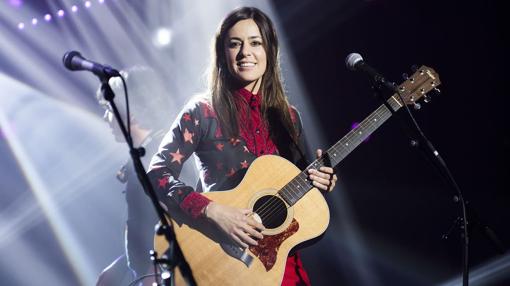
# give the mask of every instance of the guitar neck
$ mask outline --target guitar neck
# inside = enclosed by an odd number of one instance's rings
[[[396,94],[387,100],[387,104],[383,104],[373,112],[356,127],[353,129],[329,149],[319,158],[311,163],[308,167],[281,189],[278,193],[289,205],[293,205],[310,190],[314,187],[308,177],[308,169],[317,169],[323,166],[328,166],[335,167],[345,158],[362,142],[371,134],[376,130],[387,120],[391,117],[392,113],[400,109],[403,105]],[[393,109],[392,112],[389,108]]]

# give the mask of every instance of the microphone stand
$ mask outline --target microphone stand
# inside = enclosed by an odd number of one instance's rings
[[[110,104],[115,117],[129,148],[129,152],[132,159],[137,176],[144,190],[149,196],[160,219],[160,224],[157,231],[157,235],[164,235],[169,244],[170,249],[169,252],[171,257],[164,259],[158,259],[157,254],[152,250],[150,256],[154,264],[155,275],[157,276],[158,269],[158,265],[164,269],[162,277],[163,285],[167,286],[171,286],[172,271],[178,263],[175,248],[175,237],[167,220],[163,209],[158,200],[154,190],[148,178],[140,158],[145,154],[145,150],[141,147],[136,149],[133,145],[132,139],[123,122],[114,100],[115,95],[108,82],[110,75],[100,75],[96,74],[101,82],[101,91],[104,97]]]
[[[390,82],[381,77],[372,80],[372,86],[377,97],[379,97],[389,110],[393,113],[396,113],[386,102],[380,92],[383,87],[388,89],[397,94],[401,101],[406,112],[408,120],[408,125],[415,135],[407,134],[410,138],[411,146],[415,147],[419,147],[426,157],[431,160],[433,164],[444,178],[454,193],[454,202],[459,203],[461,208],[462,216],[456,219],[453,226],[449,231],[458,226],[461,230],[462,252],[462,268],[463,286],[468,286],[469,282],[469,234],[468,227],[472,222],[467,220],[473,218],[468,216],[468,209],[467,204],[458,185],[452,175],[445,162],[437,150],[424,134],[413,116],[409,108],[405,103],[399,90],[395,83]],[[498,239],[495,236],[494,232],[484,225],[484,232],[495,245],[502,246]],[[447,238],[447,235],[443,235],[443,238]]]

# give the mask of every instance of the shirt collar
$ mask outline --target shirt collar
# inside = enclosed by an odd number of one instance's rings
[[[237,90],[237,94],[241,96],[250,106],[255,106],[253,105],[260,106],[261,102],[261,99],[260,92],[256,94],[251,93],[250,91],[244,88],[240,88],[242,89]]]

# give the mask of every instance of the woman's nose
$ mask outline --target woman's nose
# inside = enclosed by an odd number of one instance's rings
[[[245,57],[251,55],[251,49],[250,45],[246,44],[241,45],[240,54]]]

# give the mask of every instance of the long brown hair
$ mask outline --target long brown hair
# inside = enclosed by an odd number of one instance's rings
[[[234,10],[228,14],[221,24],[217,32],[213,43],[212,58],[209,79],[209,92],[212,104],[217,116],[223,132],[228,137],[239,137],[238,117],[235,99],[233,92],[237,89],[236,81],[229,71],[226,58],[225,49],[225,38],[229,30],[239,21],[249,19],[253,19],[260,30],[267,59],[267,66],[264,74],[262,78],[260,89],[262,93],[261,108],[262,115],[267,124],[275,114],[278,121],[290,132],[290,136],[295,139],[297,133],[292,122],[288,102],[283,89],[279,59],[279,51],[277,35],[272,22],[268,16],[258,9],[253,7],[243,7]]]

